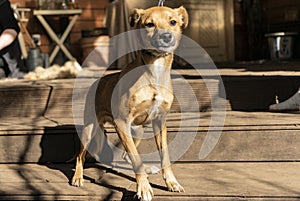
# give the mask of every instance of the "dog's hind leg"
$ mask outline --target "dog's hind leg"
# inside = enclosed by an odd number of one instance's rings
[[[85,156],[87,151],[87,147],[90,143],[92,138],[93,128],[93,124],[89,124],[83,127],[82,134],[80,151],[76,158],[76,166],[74,175],[71,182],[72,185],[78,187],[83,186],[84,179],[83,178],[83,165],[85,160]]]
[[[153,129],[155,136],[156,143],[161,157],[162,174],[166,184],[169,191],[178,192],[184,192],[184,188],[180,185],[176,179],[172,170],[171,165],[168,147],[167,136],[167,130],[166,123],[164,119],[157,119],[152,122],[153,124]]]

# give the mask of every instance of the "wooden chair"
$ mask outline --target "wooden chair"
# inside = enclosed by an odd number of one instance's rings
[[[30,12],[32,10],[29,8],[19,8],[17,3],[13,3],[15,4],[11,4],[11,7],[17,20],[21,31],[20,32],[18,36],[18,40],[20,45],[20,47],[22,54],[23,59],[26,59],[28,56],[27,48],[26,47],[26,43],[29,47],[30,48],[36,48],[36,46],[32,39],[32,38],[26,27],[26,23],[28,22],[28,18],[26,18],[26,12]]]

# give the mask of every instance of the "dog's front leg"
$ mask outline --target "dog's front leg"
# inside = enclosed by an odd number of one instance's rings
[[[152,200],[152,196],[154,195],[152,188],[149,183],[142,160],[138,152],[131,134],[131,128],[129,124],[124,122],[123,120],[115,120],[115,127],[118,134],[122,142],[124,147],[127,152],[130,159],[131,160],[134,172],[135,172],[137,185],[137,197],[143,201],[148,201]]]
[[[153,129],[155,136],[156,143],[161,157],[162,174],[166,184],[169,191],[178,192],[184,192],[184,188],[180,185],[176,179],[172,170],[171,165],[169,154],[167,138],[167,129],[166,124],[164,119],[157,119],[152,122],[153,124]]]
[[[144,129],[143,126],[139,125],[140,126],[131,126],[131,132],[134,142],[136,148],[138,147],[140,143],[144,133]],[[123,159],[130,164],[132,164],[128,155],[125,149],[124,152],[122,156]]]

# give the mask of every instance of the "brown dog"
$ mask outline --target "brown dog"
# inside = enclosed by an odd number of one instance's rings
[[[150,123],[152,124],[156,142],[161,158],[162,174],[168,189],[175,192],[184,192],[183,188],[177,181],[172,170],[169,156],[167,139],[166,116],[173,102],[173,92],[171,82],[171,67],[173,59],[173,52],[177,47],[180,39],[181,29],[186,27],[188,23],[188,15],[184,7],[173,9],[166,7],[153,7],[145,10],[136,8],[130,18],[130,25],[138,30],[138,36],[143,47],[138,53],[137,59],[126,67],[122,72],[108,75],[103,77],[99,82],[95,83],[97,89],[93,100],[87,99],[85,110],[85,123],[82,134],[82,145],[80,153],[77,157],[75,174],[72,179],[72,185],[77,186],[83,186],[83,165],[87,147],[97,130],[98,123],[103,131],[103,125],[107,122],[111,123],[115,128],[132,164],[136,176],[137,188],[137,196],[143,200],[151,200],[153,195],[153,191],[149,183],[142,160],[137,150],[138,140],[133,139],[132,128],[140,135],[143,133],[143,125]]]

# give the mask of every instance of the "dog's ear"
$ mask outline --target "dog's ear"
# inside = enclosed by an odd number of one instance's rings
[[[177,12],[179,17],[180,17],[182,21],[182,25],[181,26],[183,29],[187,27],[188,25],[189,18],[187,10],[182,6],[173,10],[175,10],[175,12]]]
[[[131,27],[133,27],[137,24],[144,12],[144,10],[142,9],[134,9],[132,13],[129,18],[129,23]]]

